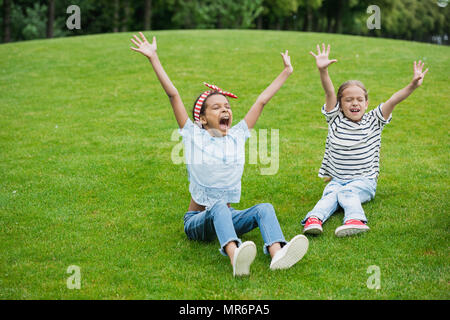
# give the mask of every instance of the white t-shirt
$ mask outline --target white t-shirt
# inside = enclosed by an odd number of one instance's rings
[[[340,109],[338,103],[334,109],[327,113],[325,104],[322,108],[322,112],[325,116],[328,123],[328,135],[326,140],[325,151],[321,167],[319,170],[319,177],[333,177],[338,179],[347,180],[363,177],[377,179],[379,172],[379,166],[381,139],[381,133],[385,125],[390,122],[392,115],[385,121],[382,112],[382,103],[376,108],[364,114],[362,118],[359,122],[354,122],[347,118]]]
[[[223,200],[228,203],[237,203],[240,201],[241,187],[241,179],[243,172],[245,161],[245,142],[250,136],[250,132],[244,119],[229,130],[226,136],[220,137],[213,137],[205,129],[201,129],[188,118],[183,128],[178,130],[183,138],[185,158],[188,172],[188,176],[190,183],[189,190],[193,199],[197,204],[202,205],[208,208],[213,206],[219,200]]]

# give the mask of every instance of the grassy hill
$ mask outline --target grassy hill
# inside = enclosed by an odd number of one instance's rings
[[[276,175],[260,175],[260,169],[269,166],[263,163],[247,164],[243,175],[241,202],[233,207],[241,209],[263,202],[272,202],[287,240],[302,232],[300,221],[321,196],[325,184],[317,176],[324,150],[326,123],[320,111],[324,98],[314,60],[308,53],[319,41],[332,44],[331,57],[339,60],[329,70],[335,86],[349,79],[360,79],[369,90],[370,110],[410,82],[413,61],[422,59],[430,69],[421,88],[395,109],[391,123],[382,131],[381,170],[375,200],[363,205],[372,231],[360,236],[342,239],[334,237],[334,229],[342,223],[343,211],[338,211],[324,226],[324,235],[310,239],[310,249],[302,261],[290,270],[275,272],[269,270],[270,259],[262,253],[262,240],[258,229],[242,237],[256,242],[258,253],[249,278],[234,279],[228,259],[218,253],[218,242],[200,243],[188,241],[183,231],[183,216],[190,202],[185,165],[172,163],[171,152],[180,141],[171,138],[177,126],[168,100],[147,60],[129,49],[131,33],[110,34],[13,43],[0,46],[0,299],[449,299],[449,120],[449,47],[410,42],[329,34],[291,32],[210,30],[146,32],[147,38],[156,34],[160,59],[181,95],[190,115],[194,99],[204,90],[203,81],[213,83],[238,95],[239,99],[232,101],[235,124],[243,117],[259,94],[282,70],[281,51],[288,49],[295,72],[266,107],[255,129],[277,129],[279,133],[279,168]],[[81,269],[81,289],[68,289],[66,284],[71,264]],[[379,266],[381,289],[368,289],[368,267]]]

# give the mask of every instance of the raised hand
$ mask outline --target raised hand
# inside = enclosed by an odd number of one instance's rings
[[[419,87],[423,82],[424,77],[427,72],[428,72],[428,68],[423,72],[422,72],[424,65],[424,64],[420,59],[418,63],[417,64],[415,60],[414,63],[414,74],[413,78],[412,83],[414,87]]]
[[[317,45],[317,51],[318,51],[317,55],[310,51],[310,54],[316,59],[316,63],[319,70],[322,70],[327,68],[328,66],[337,61],[336,59],[330,60],[329,57],[330,49],[330,44],[325,51],[325,45],[326,44],[322,43],[322,52],[319,45]]]
[[[281,54],[285,68],[290,73],[292,73],[293,72],[293,68],[291,64],[290,56],[288,54],[288,50],[286,50],[284,54],[282,52]]]
[[[284,68],[282,71],[263,92],[259,95],[257,99],[244,118],[246,122],[249,129],[252,129],[255,125],[264,107],[278,91],[287,79],[293,72],[293,68],[291,64],[290,56],[288,54],[288,50],[286,50],[285,53],[281,53],[282,59],[283,57]]]
[[[140,38],[135,35],[131,40],[137,47],[129,47],[133,50],[139,52],[148,58],[155,72],[157,77],[161,84],[169,99],[173,109],[175,117],[180,128],[183,128],[188,118],[187,113],[178,91],[171,81],[164,69],[160,61],[156,52],[157,48],[156,39],[157,38],[153,37],[152,43],[149,43],[143,34],[139,31]]]
[[[392,95],[383,105],[383,117],[388,120],[394,109],[396,105],[397,105],[411,95],[414,91],[416,89],[423,83],[424,75],[428,72],[428,68],[423,72],[422,72],[424,65],[420,59],[419,62],[414,61],[414,75],[412,80],[410,84],[405,87]]]
[[[156,54],[157,46],[156,41],[156,37],[153,37],[153,39],[151,45],[141,31],[139,34],[140,35],[142,39],[141,39],[135,35],[134,36],[134,40],[133,38],[129,39],[139,48],[131,47],[129,47],[133,50],[139,52],[145,56],[149,58],[151,58]]]

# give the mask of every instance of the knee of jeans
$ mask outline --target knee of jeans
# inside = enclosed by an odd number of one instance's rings
[[[337,192],[338,196],[342,196],[346,197],[353,196],[357,194],[353,189],[347,188],[343,188]]]
[[[348,189],[344,188],[339,191],[338,190],[337,197],[339,202],[341,202],[355,198],[359,198],[359,196],[357,192],[351,189]]]
[[[208,211],[208,215],[215,216],[218,214],[221,214],[225,212],[229,212],[229,208],[226,202],[222,200],[218,200]]]
[[[322,195],[322,198],[325,198],[326,197],[334,191],[329,190],[325,190]]]
[[[327,189],[329,190],[325,190],[322,196],[322,198],[328,197],[329,196],[333,194],[333,193],[336,194],[336,191],[331,189]]]
[[[275,210],[272,204],[268,203],[263,203],[257,205],[258,212],[261,217],[267,215],[273,215],[275,214]]]

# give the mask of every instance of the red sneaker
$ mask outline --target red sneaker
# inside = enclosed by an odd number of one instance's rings
[[[305,234],[319,235],[320,234],[323,232],[321,220],[315,217],[312,217],[308,218],[305,224],[303,232]]]
[[[361,233],[370,230],[370,228],[360,220],[351,219],[347,221],[346,220],[345,224],[339,227],[335,230],[335,235],[338,237],[350,236],[352,235]]]

